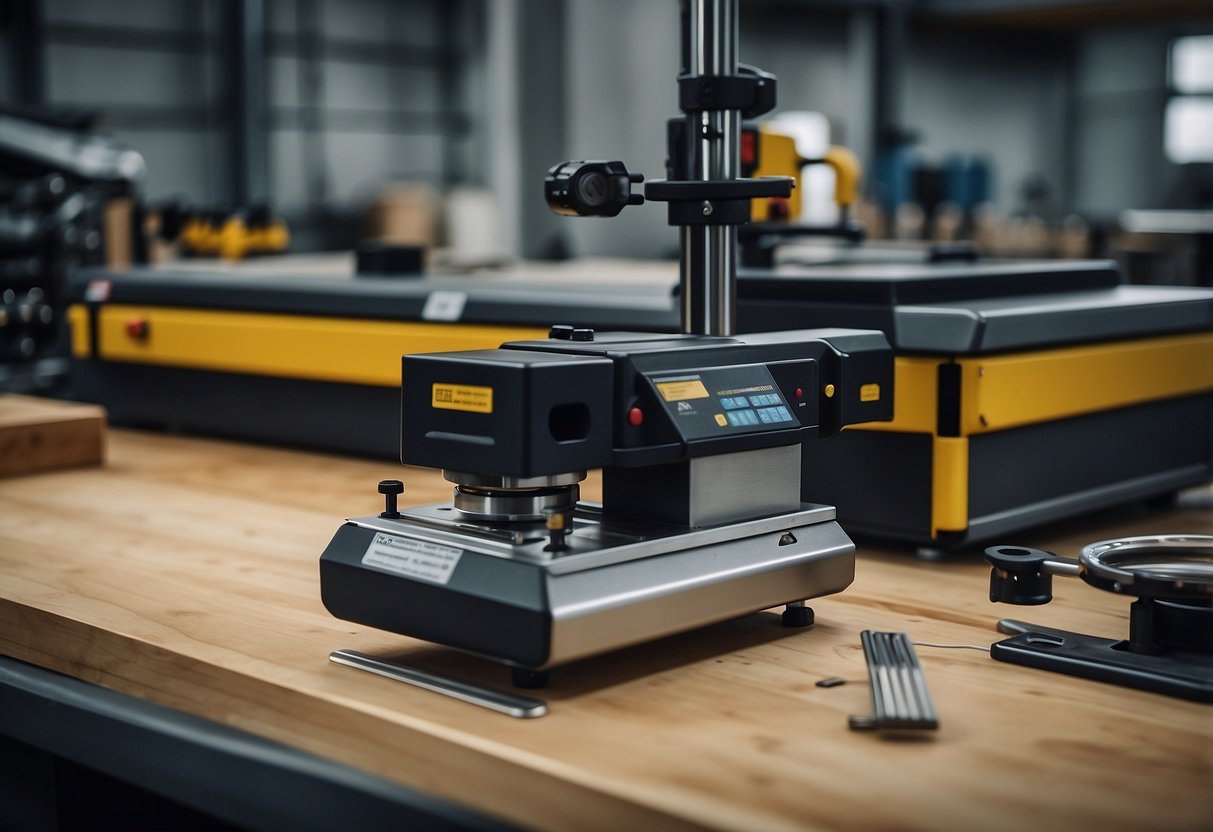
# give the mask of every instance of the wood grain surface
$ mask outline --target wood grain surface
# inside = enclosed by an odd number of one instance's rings
[[[100,464],[103,460],[106,411],[101,406],[11,394],[0,394],[0,477],[9,477],[43,471]]]
[[[996,662],[977,649],[918,648],[942,729],[922,739],[898,740],[847,730],[847,716],[871,712],[860,630],[906,631],[918,642],[989,645],[1001,616],[1116,638],[1127,633],[1127,603],[1072,579],[1057,579],[1055,602],[1035,609],[994,606],[987,601],[988,569],[975,553],[927,564],[903,549],[861,543],[856,583],[844,593],[814,601],[818,624],[806,631],[785,630],[775,613],[762,613],[556,669],[546,691],[550,714],[523,722],[328,662],[332,648],[354,648],[498,687],[509,686],[504,668],[413,640],[335,620],[320,604],[317,558],[344,517],[378,511],[377,480],[405,479],[404,505],[450,499],[447,485],[433,472],[324,455],[119,430],[111,432],[109,461],[101,468],[33,475],[0,482],[0,653],[264,735],[537,829],[622,829],[1205,829],[1213,828],[1213,707]],[[1213,491],[1189,491],[1170,509],[1129,508],[1022,535],[1012,541],[1072,555],[1086,542],[1129,533],[1213,533]],[[814,682],[834,675],[851,681],[839,688],[817,688]],[[599,486],[591,481],[582,492],[594,500]]]

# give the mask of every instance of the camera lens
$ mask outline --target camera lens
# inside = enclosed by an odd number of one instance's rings
[[[578,177],[575,187],[578,198],[586,207],[596,208],[606,203],[609,193],[609,186],[606,175],[599,171],[589,171]]]

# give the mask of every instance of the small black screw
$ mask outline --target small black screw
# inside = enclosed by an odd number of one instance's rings
[[[383,480],[378,485],[378,492],[385,496],[385,509],[379,516],[386,519],[399,519],[401,516],[397,508],[397,497],[404,492],[404,486],[402,482],[398,480]]]

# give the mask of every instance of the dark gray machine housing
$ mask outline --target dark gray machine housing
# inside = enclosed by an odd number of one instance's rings
[[[815,330],[726,337],[613,333],[578,342],[556,339],[505,344],[502,349],[404,356],[402,363],[401,462],[412,465],[523,478],[600,468],[655,465],[708,455],[773,447],[833,434],[847,424],[892,418],[892,355],[881,333],[844,330]],[[732,422],[733,397],[724,393],[753,388],[770,388],[769,406],[747,406],[754,424]],[[704,384],[704,397],[682,401],[666,399],[657,385],[694,377]],[[449,407],[436,398],[446,390],[491,391],[491,406]],[[760,422],[783,407],[789,418],[778,422]]]

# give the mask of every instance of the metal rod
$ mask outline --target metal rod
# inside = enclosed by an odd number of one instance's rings
[[[356,651],[341,649],[330,653],[330,661],[366,671],[499,712],[517,718],[537,718],[547,713],[547,705],[543,700],[507,693],[442,676],[392,662],[385,661]]]
[[[681,271],[683,330],[690,333],[728,335],[735,331],[736,229],[732,225],[683,227]],[[738,37],[738,0],[687,0],[687,72],[696,75],[733,75],[737,73]],[[686,129],[694,150],[689,173],[696,180],[732,180],[739,175],[740,113],[735,110],[694,112],[687,115]],[[714,209],[708,202],[704,204],[705,214]]]

